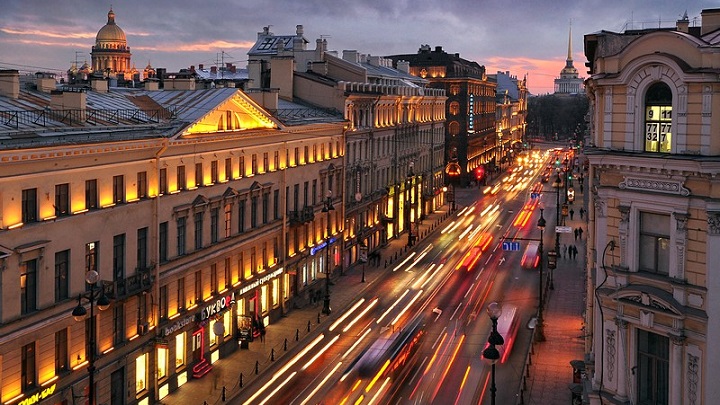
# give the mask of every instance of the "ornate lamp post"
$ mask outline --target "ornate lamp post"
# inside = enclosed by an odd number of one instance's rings
[[[496,347],[504,344],[504,340],[497,330],[497,326],[498,320],[502,313],[502,307],[496,302],[492,302],[487,306],[487,311],[492,323],[492,331],[488,339],[489,346],[483,351],[482,355],[484,359],[491,363],[491,385],[490,389],[491,393],[491,405],[495,405],[496,401],[495,366],[500,357],[500,354]]]
[[[562,184],[562,180],[560,177],[559,172],[556,178],[552,185],[555,190],[556,194],[556,227],[560,225],[560,188]],[[559,233],[556,229],[555,234],[555,253],[554,258],[557,259],[560,255]],[[556,265],[549,265],[550,273],[550,289],[554,291],[554,278],[553,271]]]
[[[411,212],[413,205],[412,197],[412,193],[413,167],[413,162],[410,162],[409,169],[407,175],[407,185],[406,189],[408,194],[406,199],[405,206],[406,223],[408,227],[408,239],[407,246],[413,246],[413,235],[411,217]]]
[[[322,311],[323,314],[328,315],[331,313],[330,300],[330,291],[329,287],[330,279],[330,255],[331,233],[331,211],[335,211],[332,202],[332,191],[328,189],[322,212],[327,213],[327,228],[326,251],[326,257],[325,270],[326,276],[324,301]]]
[[[89,384],[88,393],[88,403],[91,405],[96,405],[95,387],[94,383],[95,369],[96,345],[96,329],[94,309],[95,305],[101,310],[107,309],[111,303],[108,298],[104,293],[104,288],[96,286],[100,276],[97,271],[91,270],[86,273],[85,281],[90,285],[90,290],[83,294],[79,294],[78,299],[78,305],[72,310],[72,315],[76,321],[83,321],[86,317],[88,312],[83,305],[83,299],[89,303],[90,311],[88,341],[87,349],[88,373]]]
[[[544,257],[543,256],[543,233],[546,225],[546,221],[544,218],[544,209],[540,208],[540,217],[537,222],[537,226],[540,231],[540,236],[538,252],[540,257],[539,266],[539,298],[538,315],[536,327],[536,341],[545,341],[543,329],[543,318],[542,314],[543,310],[543,283],[542,278]]]

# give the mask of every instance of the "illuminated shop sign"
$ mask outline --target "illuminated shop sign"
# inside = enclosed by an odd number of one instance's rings
[[[326,247],[328,243],[327,241],[324,241],[318,245],[313,247],[310,249],[310,253],[311,255],[315,255],[317,252]],[[329,240],[330,244],[334,243],[336,240],[336,238],[334,237]]]
[[[200,314],[200,321],[207,319],[231,306],[235,303],[235,292],[233,292],[228,295],[222,297],[218,299],[214,302],[207,306],[203,308]]]
[[[255,280],[244,286],[238,291],[238,295],[242,295],[256,288],[261,285],[266,283],[272,279],[279,276],[283,273],[284,269],[282,267],[276,270],[269,274]]]
[[[55,383],[32,395],[28,397],[17,403],[17,405],[30,405],[37,404],[41,401],[49,397],[54,394],[57,384]]]
[[[162,329],[162,336],[168,336],[172,334],[181,329],[189,324],[193,321],[193,317],[191,316],[190,316],[176,322]]]

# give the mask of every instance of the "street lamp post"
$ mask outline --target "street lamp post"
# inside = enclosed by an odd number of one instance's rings
[[[562,181],[559,174],[555,180],[552,185],[556,192],[556,227],[560,225],[560,198],[559,198]],[[560,243],[559,245],[560,233],[555,229],[555,258],[560,257]],[[550,266],[550,289],[554,291],[554,276],[553,274],[554,266]]]
[[[365,281],[365,264],[367,260],[366,246],[363,244],[362,235],[361,236],[363,227],[362,222],[362,213],[359,206],[358,208],[358,217],[356,229],[357,247],[357,261],[362,263],[362,277],[361,282],[364,283]],[[359,204],[362,200],[362,194],[359,190],[355,195],[355,201]]]
[[[537,341],[544,341],[545,339],[543,328],[543,283],[542,278],[544,257],[543,256],[543,235],[546,224],[546,220],[544,219],[543,208],[540,208],[540,217],[537,222],[537,226],[540,231],[539,249],[539,255],[540,259],[539,264],[539,296],[538,315],[536,327],[536,337]]]
[[[496,302],[492,302],[487,306],[487,311],[492,323],[492,331],[488,339],[489,346],[482,352],[482,356],[491,363],[491,385],[490,389],[491,395],[491,405],[495,405],[496,401],[495,366],[500,357],[500,354],[496,347],[504,344],[504,340],[497,330],[497,326],[498,320],[502,313],[502,307]]]
[[[86,273],[85,279],[91,289],[84,294],[79,294],[78,299],[78,305],[72,310],[72,315],[76,321],[81,321],[85,319],[88,313],[83,304],[83,299],[89,303],[90,311],[88,341],[87,349],[88,373],[88,403],[91,405],[96,405],[95,388],[94,382],[95,370],[96,342],[96,330],[94,308],[95,304],[101,310],[107,309],[111,303],[108,298],[104,293],[104,289],[100,287],[96,289],[99,276],[96,270],[91,270]]]
[[[332,202],[332,191],[328,189],[322,212],[327,213],[327,229],[326,252],[326,256],[325,271],[326,275],[324,303],[323,304],[322,313],[328,316],[331,312],[330,301],[330,291],[329,287],[330,279],[330,255],[331,233],[331,211],[335,211]]]

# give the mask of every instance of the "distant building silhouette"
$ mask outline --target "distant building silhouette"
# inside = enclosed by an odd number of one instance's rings
[[[583,92],[583,79],[578,76],[578,72],[573,63],[572,54],[572,30],[570,26],[568,41],[568,50],[566,64],[560,73],[560,77],[555,79],[554,82],[555,94],[577,94]]]

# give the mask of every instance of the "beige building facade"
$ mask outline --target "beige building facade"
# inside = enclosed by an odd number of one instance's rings
[[[88,366],[94,365],[97,402],[154,403],[192,378],[204,376],[217,360],[247,344],[309,290],[324,282],[322,274],[341,264],[343,165],[345,120],[339,115],[323,115],[309,109],[299,121],[279,120],[241,90],[115,92],[20,90],[17,71],[1,71],[0,110],[4,116],[15,115],[16,120],[6,120],[0,134],[0,346],[0,402],[10,405],[34,403],[71,403],[88,393]],[[90,292],[94,291],[94,320],[75,321],[70,313],[79,305],[89,310]],[[305,266],[298,271],[288,271],[287,261],[303,254]],[[321,213],[328,189],[337,208],[329,214]],[[85,277],[97,271],[100,280],[91,286]],[[108,309],[99,309],[101,294],[111,300]],[[297,212],[303,212],[303,227],[293,227]],[[63,109],[72,103],[73,116]]]
[[[585,386],[586,402],[595,403],[710,404],[720,397],[720,387],[715,382],[715,366],[720,359],[716,343],[720,337],[720,277],[715,266],[720,260],[720,199],[717,176],[720,170],[720,78],[720,9],[702,10],[700,26],[691,27],[687,15],[672,28],[629,31],[618,33],[603,31],[585,36],[585,50],[591,73],[585,84],[591,103],[591,130],[586,154],[589,164],[589,193],[587,314],[586,337],[588,376]]]

